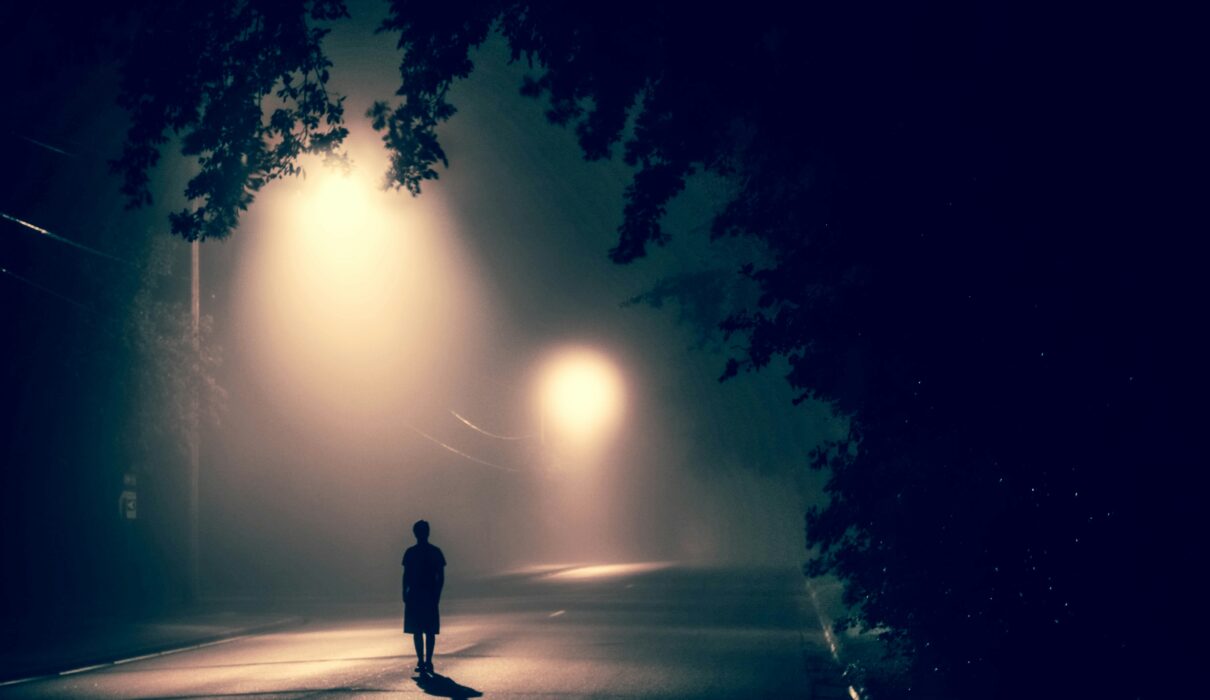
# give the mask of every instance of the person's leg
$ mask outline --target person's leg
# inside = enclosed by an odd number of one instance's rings
[[[430,632],[425,634],[426,642],[426,655],[425,660],[428,670],[432,672],[432,660],[435,644],[435,634]]]
[[[414,645],[418,661],[418,668],[424,664],[425,658],[423,637],[421,633],[418,632],[413,634]]]

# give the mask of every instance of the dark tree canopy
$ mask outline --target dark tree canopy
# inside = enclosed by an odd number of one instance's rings
[[[883,680],[886,694],[1013,697],[1069,692],[1132,697],[1147,693],[1151,673],[1104,674],[1101,670],[1147,667],[1165,614],[1122,617],[1124,601],[1172,599],[1167,570],[1185,571],[1192,554],[1179,535],[1193,520],[1180,486],[1192,458],[1180,382],[1184,280],[1169,252],[1138,238],[1163,190],[1138,117],[1137,101],[1163,93],[1154,77],[1139,75],[1148,49],[1110,44],[1116,18],[1009,7],[888,3],[750,4],[723,12],[687,11],[678,3],[475,2],[447,4],[395,1],[386,28],[401,33],[403,107],[377,113],[396,157],[392,177],[415,192],[441,154],[433,127],[455,111],[445,98],[450,82],[470,71],[468,50],[483,41],[494,20],[518,59],[537,70],[521,91],[547,100],[551,121],[574,126],[587,159],[606,157],[620,142],[626,162],[636,167],[613,260],[629,263],[669,237],[660,222],[666,205],[696,172],[730,177],[735,192],[713,220],[712,237],[748,236],[769,252],[772,263],[737,269],[759,283],[761,300],[724,321],[723,331],[748,339],[724,375],[789,358],[789,384],[853,417],[850,439],[819,449],[814,465],[830,467],[830,506],[808,513],[808,542],[819,550],[809,572],[841,575],[858,625],[887,628],[886,640],[912,660],[908,676]]]
[[[139,8],[137,27],[123,61],[121,105],[132,115],[124,152],[112,165],[125,178],[122,190],[134,207],[150,203],[149,170],[157,164],[170,131],[180,137],[182,154],[196,157],[201,170],[189,181],[185,195],[201,205],[172,215],[172,232],[189,240],[226,237],[236,227],[239,215],[268,181],[298,172],[297,158],[304,153],[323,153],[334,158],[347,131],[343,125],[343,99],[327,94],[330,63],[320,46],[327,29],[312,25],[349,16],[342,0],[249,0],[241,3],[150,2]]]
[[[1170,427],[1182,424],[1177,357],[1182,278],[1163,269],[1180,266],[1132,232],[1150,216],[1159,183],[1138,176],[1152,165],[1148,151],[1122,130],[1151,86],[1119,71],[1143,56],[1081,35],[1099,25],[1074,14],[1005,8],[885,3],[750,4],[727,12],[688,12],[676,3],[475,2],[447,4],[395,1],[386,28],[401,33],[403,106],[375,112],[396,157],[392,177],[415,192],[442,155],[433,128],[455,110],[446,100],[449,84],[470,70],[468,51],[483,41],[494,20],[518,59],[536,68],[522,93],[547,99],[550,121],[574,126],[587,159],[606,157],[620,142],[626,162],[636,167],[613,260],[628,263],[669,238],[660,221],[666,205],[696,172],[730,177],[735,191],[712,222],[712,237],[748,236],[770,252],[771,264],[740,267],[763,291],[759,304],[728,317],[722,330],[748,340],[723,376],[788,357],[790,385],[854,417],[850,438],[817,451],[815,467],[830,467],[830,506],[808,513],[808,543],[819,550],[808,571],[841,575],[858,625],[886,628],[885,640],[912,660],[908,676],[882,680],[884,692],[965,697],[1071,692],[1133,697],[1146,692],[1149,674],[1103,675],[1098,669],[1146,667],[1160,614],[1121,618],[1126,599],[1156,601],[1170,594],[1164,570],[1190,558],[1178,535],[1192,520],[1178,486],[1193,454]]]
[[[634,170],[612,259],[630,263],[670,238],[661,221],[667,205],[696,173],[721,174],[734,186],[713,220],[710,236],[748,238],[768,254],[734,271],[758,283],[760,303],[729,316],[722,330],[746,342],[723,376],[788,359],[790,385],[852,417],[852,435],[815,452],[814,466],[828,468],[830,504],[807,515],[807,543],[817,551],[808,571],[843,577],[856,624],[887,629],[884,639],[910,662],[904,677],[866,679],[881,697],[1150,696],[1160,655],[1153,642],[1180,599],[1176,574],[1192,570],[1195,554],[1181,535],[1192,526],[1193,417],[1185,373],[1194,355],[1188,303],[1196,290],[1180,240],[1180,200],[1187,190],[1165,160],[1176,138],[1147,119],[1166,110],[1178,77],[1151,68],[1182,59],[1179,41],[1161,48],[1140,18],[991,3],[749,3],[718,11],[659,0],[601,3],[393,0],[382,30],[399,34],[402,82],[396,104],[378,102],[369,113],[392,157],[388,182],[416,194],[446,160],[436,129],[455,113],[448,89],[474,69],[470,52],[496,30],[535,72],[519,89],[546,102],[550,121],[574,128],[587,159],[607,158],[617,149]],[[212,3],[152,16],[144,42],[127,58],[124,99],[135,120],[122,164],[129,194],[139,203],[167,129],[180,130],[187,153],[202,155],[203,169],[187,192],[207,204],[174,219],[174,230],[188,238],[224,236],[264,181],[292,171],[298,153],[334,148],[342,137],[340,101],[324,93],[328,65],[310,21],[339,17],[340,3]],[[266,96],[284,105],[264,119]]]

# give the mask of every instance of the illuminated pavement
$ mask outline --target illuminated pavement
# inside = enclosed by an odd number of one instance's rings
[[[443,624],[434,665],[440,677],[422,689],[413,678],[411,640],[399,634],[400,618],[394,606],[335,606],[303,611],[310,621],[293,628],[157,657],[2,687],[0,698],[196,698],[200,697],[285,698],[314,696],[381,697],[386,694],[449,697],[750,697],[833,698],[846,696],[828,665],[820,662],[828,653],[802,579],[796,572],[619,567],[521,573],[449,589],[443,605]]]

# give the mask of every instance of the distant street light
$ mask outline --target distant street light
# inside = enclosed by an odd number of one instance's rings
[[[549,469],[554,465],[556,453],[574,455],[577,462],[592,461],[596,448],[601,447],[620,422],[624,401],[622,375],[613,361],[602,352],[583,346],[566,346],[546,356],[538,369],[534,404],[538,420],[538,430],[533,434],[502,434],[486,430],[456,411],[449,412],[467,427],[486,437],[511,442],[538,439],[539,459]],[[422,433],[425,437],[473,461],[482,461]]]
[[[627,470],[616,468],[614,439],[621,425],[626,394],[622,373],[613,359],[597,348],[582,346],[564,346],[549,354],[538,369],[535,397],[540,421],[542,441],[541,455],[549,480],[536,496],[540,530],[549,556],[564,558],[577,556],[589,540],[600,547],[612,537],[607,524],[616,511],[619,484],[626,479]]]
[[[624,401],[623,380],[615,364],[604,354],[594,349],[585,347],[571,347],[556,352],[546,363],[540,376],[539,401],[542,440],[545,445],[549,432],[554,432],[560,440],[581,447],[597,443],[609,435],[620,421]]]

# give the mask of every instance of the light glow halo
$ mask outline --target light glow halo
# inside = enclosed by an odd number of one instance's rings
[[[613,361],[598,350],[581,346],[560,349],[547,360],[541,374],[539,397],[544,439],[567,439],[577,443],[593,442],[608,435],[620,421],[624,402],[624,386],[620,372]]]

